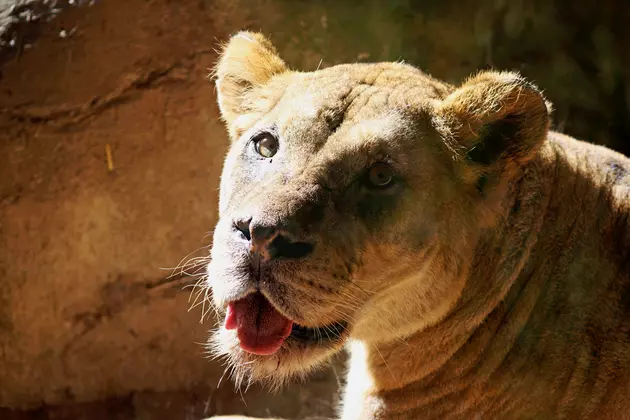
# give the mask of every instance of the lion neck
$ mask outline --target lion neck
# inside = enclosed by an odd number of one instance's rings
[[[530,163],[521,180],[513,184],[505,199],[505,213],[496,227],[486,231],[481,235],[467,274],[466,284],[458,302],[451,312],[440,322],[406,337],[386,342],[372,343],[356,340],[349,343],[350,361],[342,415],[343,420],[402,418],[418,418],[418,411],[431,418],[431,410],[436,409],[435,416],[442,419],[445,401],[453,403],[464,394],[475,393],[474,384],[484,382],[502,364],[507,353],[512,349],[538,298],[539,285],[522,274],[536,244],[548,203],[550,183],[547,178],[552,166],[548,155]]]

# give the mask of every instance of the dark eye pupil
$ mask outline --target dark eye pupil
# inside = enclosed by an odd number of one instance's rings
[[[277,139],[272,135],[268,133],[265,133],[255,140],[255,148],[257,153],[266,158],[269,158],[273,156],[277,153],[278,145]]]
[[[388,166],[384,165],[376,165],[369,170],[369,180],[372,185],[380,187],[386,186],[392,182],[393,176],[393,172]]]

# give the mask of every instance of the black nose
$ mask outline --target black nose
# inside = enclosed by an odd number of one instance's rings
[[[251,218],[246,219],[236,220],[234,223],[235,228],[249,241],[251,241],[250,226],[251,222]]]
[[[308,242],[294,240],[292,235],[288,231],[253,220],[249,218],[236,220],[234,223],[235,229],[249,242],[251,252],[259,254],[267,260],[278,259],[298,259],[305,258],[313,252],[314,245]]]

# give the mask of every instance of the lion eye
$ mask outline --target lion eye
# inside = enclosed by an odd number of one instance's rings
[[[393,183],[394,177],[394,173],[392,169],[387,165],[382,163],[378,163],[369,168],[368,173],[368,180],[372,187],[381,188],[386,187]]]
[[[258,135],[254,140],[254,147],[257,153],[262,156],[266,158],[270,158],[274,156],[277,152],[279,147],[277,138],[272,134],[268,132],[265,132]]]

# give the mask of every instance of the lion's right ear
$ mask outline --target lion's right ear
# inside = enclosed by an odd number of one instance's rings
[[[222,51],[215,72],[219,106],[222,117],[229,127],[238,116],[248,111],[244,98],[246,93],[252,88],[264,85],[274,76],[287,71],[286,65],[278,55],[274,47],[269,40],[259,33],[245,32],[239,32],[231,38]]]

